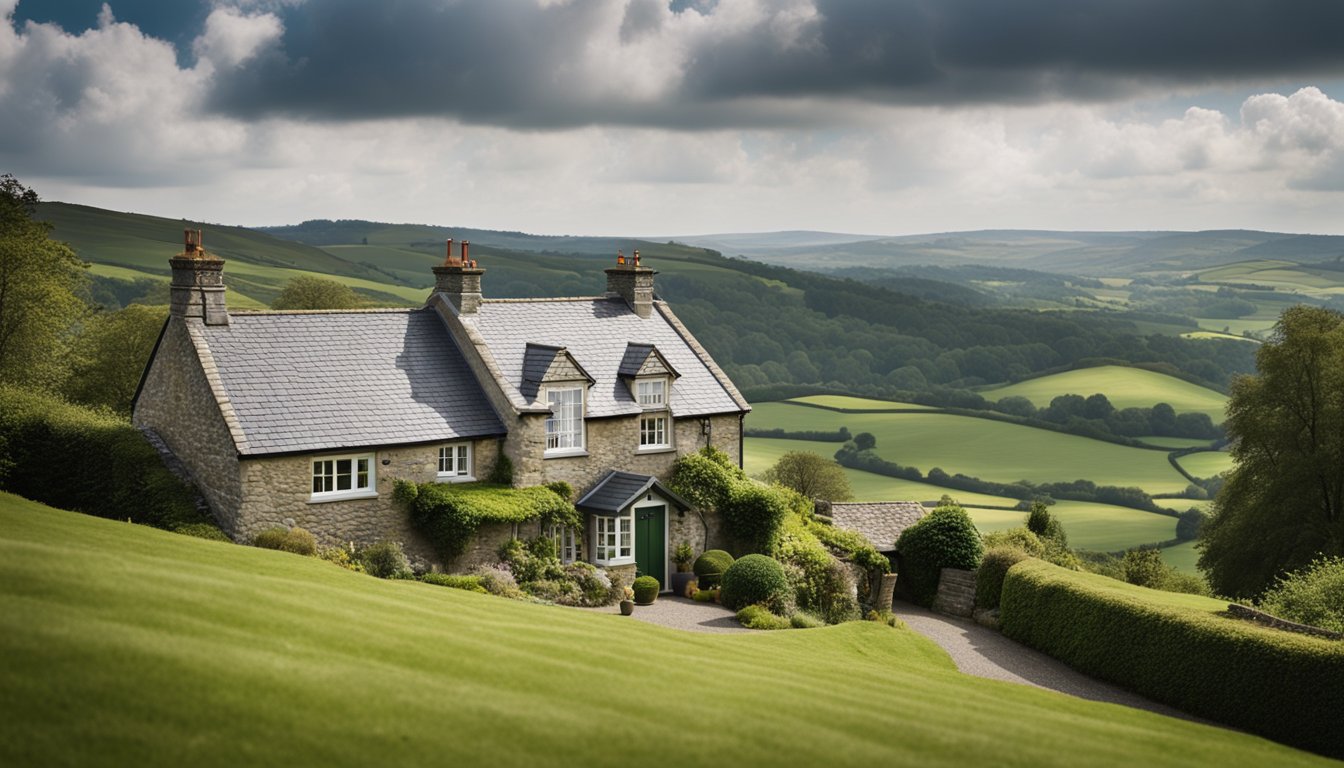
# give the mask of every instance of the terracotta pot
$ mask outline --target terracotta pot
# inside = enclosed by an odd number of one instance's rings
[[[622,615],[628,616],[633,614],[635,603],[631,600],[620,600],[620,610]]]

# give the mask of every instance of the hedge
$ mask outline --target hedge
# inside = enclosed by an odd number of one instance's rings
[[[157,451],[126,419],[108,412],[71,404],[52,396],[26,391],[10,386],[0,386],[0,466],[8,466],[8,473],[0,479],[0,488],[54,507],[112,519],[126,520],[171,530],[214,523],[196,509],[194,491],[165,468]]]
[[[1344,741],[1339,734],[1339,714],[1344,711],[1344,643],[1274,630],[1224,617],[1217,612],[1188,606],[1200,604],[1198,598],[1157,592],[1089,574],[1072,572],[1038,560],[1029,560],[1010,567],[1004,582],[1001,600],[1001,629],[1009,637],[1053,656],[1088,675],[1107,680],[1197,716],[1208,718],[1285,743],[1338,758],[1344,757]]]
[[[545,525],[561,525],[577,529],[582,524],[577,512],[567,498],[562,498],[554,489],[544,486],[517,488],[479,483],[454,485],[433,483],[417,484],[399,479],[394,488],[394,500],[406,510],[414,527],[429,540],[438,555],[448,562],[462,553],[480,525],[488,523],[519,523],[538,519]]]

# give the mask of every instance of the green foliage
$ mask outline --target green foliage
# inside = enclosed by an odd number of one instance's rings
[[[855,446],[858,451],[871,450],[876,447],[876,438],[871,432],[861,432],[854,436],[854,440]]]
[[[854,619],[858,614],[858,606],[853,596],[855,586],[848,569],[826,547],[815,532],[825,526],[792,517],[783,527],[774,553],[783,566],[793,592],[794,602],[802,609],[813,612],[828,623],[835,624]]]
[[[168,307],[151,307],[137,304],[115,311],[92,315],[85,320],[73,345],[70,378],[66,381],[65,391],[72,400],[88,405],[106,407],[118,413],[128,414],[141,377],[168,315]]]
[[[520,587],[527,591],[527,585],[534,582],[559,580],[563,578],[563,567],[556,556],[553,543],[548,537],[536,537],[525,542],[519,539],[511,539],[502,546],[499,554],[501,559],[509,568]]]
[[[461,554],[480,525],[488,523],[518,523],[538,519],[545,525],[562,525],[577,528],[580,524],[578,513],[570,502],[546,487],[515,488],[482,484],[449,484],[427,483],[417,486],[413,494],[408,487],[399,486],[393,490],[399,502],[405,505],[412,523],[428,540],[446,563]]]
[[[839,464],[807,451],[788,451],[761,476],[764,481],[790,488],[808,498],[835,501],[845,501],[853,497],[847,477]]]
[[[1009,569],[1017,563],[1030,558],[1030,554],[1022,549],[1012,546],[999,545],[986,549],[977,573],[975,606],[979,608],[993,609],[999,607],[1003,583]]]
[[[80,297],[86,283],[85,266],[68,246],[50,238],[51,225],[32,219],[38,200],[37,194],[9,174],[0,176],[0,383],[57,391],[67,375],[66,358],[72,323],[85,313],[86,308]]]
[[[1044,537],[1049,534],[1050,524],[1055,521],[1050,514],[1046,505],[1039,501],[1033,501],[1031,505],[1030,510],[1026,524],[1026,528],[1032,533],[1039,537]]]
[[[410,566],[401,546],[398,542],[384,540],[355,550],[354,558],[360,562],[367,573],[378,578],[389,579],[402,579],[411,577]]]
[[[766,605],[748,605],[738,611],[736,617],[745,628],[756,630],[781,630],[793,628],[792,620],[788,617],[780,616],[771,611]]]
[[[678,571],[685,571],[695,558],[694,551],[690,543],[686,541],[682,541],[674,548],[672,560],[678,567]]]
[[[813,520],[807,522],[807,530],[842,558],[853,562],[866,570],[886,573],[890,571],[890,560],[874,547],[860,534]]]
[[[1034,533],[1023,526],[984,534],[982,538],[983,546],[986,551],[995,548],[1010,548],[1018,550],[1031,557],[1044,558],[1046,550],[1046,544]]]
[[[514,472],[511,459],[507,455],[500,451],[492,468],[486,478],[486,482],[493,485],[504,486],[512,486]],[[572,496],[565,496],[564,498],[567,502]]]
[[[1238,378],[1232,385],[1227,425],[1234,465],[1217,497],[1212,516],[1202,526],[1199,565],[1216,593],[1248,598],[1266,590],[1278,574],[1306,567],[1317,555],[1344,556],[1344,314],[1300,304],[1283,312],[1270,340],[1257,350],[1258,375]]]
[[[702,589],[709,589],[717,586],[723,574],[735,559],[731,554],[723,550],[714,549],[703,552],[695,561],[692,568]]]
[[[126,520],[171,530],[187,524],[214,524],[197,509],[193,490],[164,467],[159,455],[142,434],[122,418],[106,412],[69,404],[55,397],[0,384],[0,445],[7,453],[0,462],[12,466],[0,488],[61,508],[113,519]]]
[[[343,547],[332,547],[319,550],[318,557],[323,560],[345,569],[364,574],[365,570],[363,563],[356,559],[351,551]]]
[[[799,610],[789,617],[790,626],[795,629],[806,629],[819,628],[827,625],[827,622],[805,611]]]
[[[296,526],[288,530],[287,534],[278,548],[283,551],[304,556],[315,556],[317,552],[316,540],[312,533],[300,527]]]
[[[553,482],[543,483],[544,487],[548,488],[561,498],[567,501],[574,501],[574,491],[572,486],[568,483],[564,481],[551,481]]]
[[[209,540],[228,542],[232,541],[221,529],[212,523],[190,523],[177,526],[172,530],[176,533]]]
[[[425,573],[420,576],[419,580],[428,584],[484,594],[487,593],[480,576],[471,575],[434,573]]]
[[[688,501],[694,507],[704,510],[716,510],[727,501],[734,484],[745,478],[736,467],[718,460],[717,456],[706,451],[722,454],[712,447],[681,456],[674,462],[669,485],[672,491]]]
[[[773,558],[759,554],[750,554],[736,560],[723,574],[720,598],[725,606],[736,609],[762,603],[776,613],[785,614],[792,601],[792,590],[782,565]]]
[[[271,308],[277,310],[324,310],[357,308],[365,304],[350,287],[334,280],[305,275],[290,279],[271,303]]]
[[[1259,604],[1260,609],[1287,620],[1344,633],[1344,557],[1315,559],[1309,566],[1282,577],[1265,594]]]
[[[253,541],[253,546],[264,549],[276,550],[280,550],[288,535],[288,529],[283,526],[276,526],[263,530],[254,536]]]
[[[635,579],[632,586],[634,593],[634,599],[637,604],[645,605],[653,603],[656,599],[660,590],[661,586],[656,578],[650,575],[642,575]]]
[[[788,498],[777,489],[764,486],[748,481],[733,484],[726,502],[719,507],[719,512],[727,532],[734,542],[738,551],[746,553],[758,553],[771,551],[781,525],[789,511]]]
[[[900,557],[900,588],[915,602],[926,607],[931,606],[937,590],[941,569],[946,567],[972,570],[979,565],[983,549],[980,535],[964,509],[955,504],[943,504],[902,532],[895,546]]]
[[[720,591],[716,586],[715,588],[699,589],[692,594],[692,599],[699,602],[717,602],[719,597]]]
[[[1087,574],[1073,573],[1037,560],[1012,567],[1004,582],[1001,603],[1001,626],[1005,635],[1062,660],[1086,674],[1115,683],[1199,717],[1205,717],[1279,741],[1337,757],[1344,757],[1344,743],[1338,739],[1338,713],[1344,710],[1344,644],[1275,630],[1217,616],[1218,603],[1209,600],[1205,609],[1183,607],[1172,597]],[[1180,595],[1182,601],[1199,599]]]

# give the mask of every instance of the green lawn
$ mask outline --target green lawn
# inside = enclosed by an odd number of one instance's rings
[[[1117,706],[961,675],[941,650],[909,631],[864,622],[817,630],[727,636],[699,635],[658,628],[622,617],[516,602],[414,583],[378,581],[313,559],[214,542],[58,511],[0,494],[0,713],[5,723],[0,762],[6,765],[597,765],[727,765],[1116,765],[1330,765],[1327,761],[1252,736]]]
[[[1186,455],[1177,459],[1181,466],[1188,472],[1196,477],[1205,478],[1212,477],[1232,469],[1234,464],[1231,454],[1225,451],[1206,451]]]
[[[781,403],[760,403],[747,418],[747,426],[760,429],[811,430],[834,431],[845,425],[852,433],[871,432],[876,438],[876,452],[887,460],[927,472],[936,466],[951,474],[961,473],[992,481],[1013,482],[1024,479],[1037,482],[1090,480],[1100,485],[1137,486],[1152,494],[1179,493],[1189,482],[1169,465],[1162,451],[1133,448],[1077,436],[974,417],[932,413],[848,414]],[[813,450],[830,456],[838,445],[817,443]]]
[[[1101,366],[1059,373],[1027,380],[1010,385],[984,390],[979,393],[987,400],[997,400],[1010,396],[1025,397],[1038,407],[1047,407],[1052,399],[1062,394],[1077,394],[1085,397],[1098,393],[1104,394],[1117,409],[1129,407],[1150,407],[1159,402],[1167,402],[1178,412],[1200,412],[1208,414],[1215,423],[1223,422],[1226,396],[1218,392],[1177,378],[1146,370],[1122,366]]]
[[[1196,564],[1199,554],[1195,547],[1195,542],[1187,542],[1171,547],[1167,547],[1160,550],[1164,561],[1178,571],[1195,574],[1199,573]]]

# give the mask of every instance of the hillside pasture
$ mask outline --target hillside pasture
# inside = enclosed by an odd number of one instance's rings
[[[927,472],[936,466],[951,474],[961,473],[987,480],[1010,483],[1025,479],[1034,482],[1069,482],[1085,478],[1099,485],[1136,486],[1153,495],[1181,493],[1189,482],[1169,465],[1162,451],[1129,447],[1051,431],[975,417],[934,413],[846,414],[783,403],[760,403],[747,418],[747,426],[758,429],[813,430],[834,431],[845,425],[852,433],[871,432],[876,438],[876,452],[884,459]]]
[[[1196,542],[1192,541],[1169,547],[1165,547],[1160,550],[1164,562],[1181,572],[1195,574],[1200,573],[1196,565],[1199,553],[1196,547]]]
[[[1169,403],[1177,413],[1196,412],[1208,414],[1216,424],[1225,420],[1226,396],[1216,391],[1164,374],[1132,367],[1108,365],[1062,372],[1019,382],[1014,384],[982,390],[979,394],[987,400],[995,401],[1010,396],[1023,396],[1039,408],[1047,407],[1055,397],[1066,394],[1077,394],[1085,397],[1098,393],[1104,394],[1116,409],[1131,407],[1149,408],[1160,402]]]
[[[1175,535],[1176,519],[1169,516],[1105,504],[1074,501],[1060,501],[1050,507],[1050,513],[1060,520],[1068,537],[1069,546],[1073,548],[1111,552],[1172,539]],[[984,533],[1014,528],[1025,524],[1027,513],[972,507],[966,508],[979,530]]]
[[[794,398],[789,401],[838,410],[871,410],[875,411],[928,410],[931,406],[842,395],[814,395]]]
[[[8,735],[0,741],[0,763],[8,765],[363,765],[376,764],[607,765],[658,764],[671,755],[683,766],[816,764],[957,766],[1001,763],[1005,754],[1024,765],[1073,766],[1081,756],[1099,766],[1328,765],[1327,761],[1253,736],[1138,710],[962,675],[942,650],[912,632],[865,621],[817,630],[710,636],[664,629],[616,615],[524,603],[411,582],[381,581],[310,558],[193,538],[54,510],[4,494],[0,497],[0,678],[5,681],[0,707]],[[712,699],[717,727],[689,727],[705,718],[705,702]],[[873,723],[900,723],[900,738],[872,728]]]
[[[1230,454],[1225,451],[1205,451],[1185,455],[1177,459],[1181,466],[1188,472],[1196,477],[1205,478],[1214,477],[1233,468],[1234,462]]]

